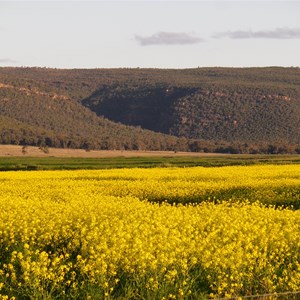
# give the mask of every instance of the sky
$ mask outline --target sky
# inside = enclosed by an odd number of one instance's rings
[[[254,1],[170,1],[124,1],[0,1],[0,66],[30,66],[58,68],[169,68],[224,67],[260,67],[269,66],[300,67],[300,1]]]

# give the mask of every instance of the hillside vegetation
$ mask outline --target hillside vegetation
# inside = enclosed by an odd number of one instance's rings
[[[300,69],[271,67],[269,68],[203,68],[179,70],[155,69],[95,69],[65,70],[41,68],[0,68],[0,143],[5,143],[54,146],[59,147],[75,147],[91,149],[133,149],[218,152],[245,153],[290,153],[300,152]]]

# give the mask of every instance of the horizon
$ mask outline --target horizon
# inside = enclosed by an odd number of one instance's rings
[[[300,67],[300,21],[298,15],[300,8],[300,1],[225,1],[70,1],[32,1],[0,1],[0,31],[2,43],[0,54],[0,67],[31,67],[65,69],[114,69],[118,68],[165,69],[224,68]]]
[[[189,68],[183,67],[179,68],[147,67],[93,67],[87,68],[83,67],[79,68],[73,67],[69,67],[61,68],[57,67],[35,66],[0,66],[0,68],[31,69],[41,69],[62,70],[116,70],[120,69],[137,70],[184,70],[205,69],[268,69],[272,68],[293,69],[299,69],[300,67],[298,66],[279,66],[273,65],[275,66],[260,66],[240,67],[220,66],[216,66],[194,67],[187,67]]]

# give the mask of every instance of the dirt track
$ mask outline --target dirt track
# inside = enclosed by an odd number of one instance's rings
[[[14,157],[19,156],[26,157],[72,157],[93,158],[116,157],[151,157],[155,156],[162,157],[191,156],[219,156],[223,154],[205,153],[182,152],[162,151],[132,151],[110,150],[111,151],[103,150],[97,150],[87,151],[80,149],[71,149],[49,148],[49,153],[47,154],[42,151],[37,147],[28,146],[26,150],[26,154],[22,154],[22,146],[14,145],[0,145],[0,157]]]

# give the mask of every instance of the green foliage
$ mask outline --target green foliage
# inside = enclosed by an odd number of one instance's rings
[[[0,171],[19,170],[65,170],[88,169],[102,169],[125,168],[140,168],[169,167],[182,167],[182,168],[199,166],[208,167],[233,166],[240,165],[246,165],[269,164],[275,165],[300,164],[300,156],[296,155],[281,155],[277,156],[265,155],[225,155],[219,156],[197,157],[132,157],[128,158],[124,157],[104,158],[64,158],[52,157],[50,155],[47,157],[38,158],[34,157],[26,157],[22,156],[18,157],[1,157],[0,164]]]
[[[81,69],[67,70],[40,68],[0,68],[0,143],[89,149],[162,150],[215,152],[226,153],[300,153],[300,70],[296,68],[273,68],[203,68],[176,70],[146,69]]]

